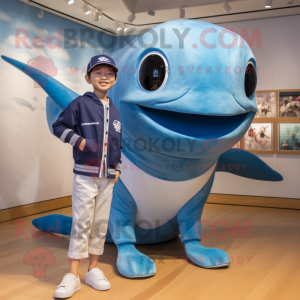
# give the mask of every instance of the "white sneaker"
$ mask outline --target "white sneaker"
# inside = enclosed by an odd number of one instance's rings
[[[72,296],[73,294],[81,289],[80,279],[78,275],[77,279],[76,276],[71,273],[67,273],[63,278],[62,282],[58,285],[54,295],[56,299],[57,298],[67,298]]]
[[[93,287],[94,289],[99,290],[106,290],[110,289],[110,283],[105,276],[103,272],[103,271],[98,268],[94,268],[89,271],[87,271],[85,281],[85,283]]]

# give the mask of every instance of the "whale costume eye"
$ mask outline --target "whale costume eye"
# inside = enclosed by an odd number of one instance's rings
[[[158,52],[154,51],[146,54],[141,61],[139,65],[138,72],[138,81],[140,85],[144,90],[149,91],[155,91],[162,88],[165,84],[167,80],[168,76],[168,65],[167,61],[163,55]]]
[[[245,75],[244,85],[245,91],[247,97],[250,98],[252,97],[255,91],[257,83],[257,76],[256,69],[253,63],[254,62],[249,61],[246,68]]]

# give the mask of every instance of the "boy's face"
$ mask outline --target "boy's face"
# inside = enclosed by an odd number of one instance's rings
[[[112,67],[108,65],[98,65],[93,68],[91,72],[90,77],[90,79],[88,75],[85,75],[85,78],[88,83],[93,85],[94,89],[98,90],[102,92],[107,92],[115,83],[117,79],[115,76],[115,73]]]

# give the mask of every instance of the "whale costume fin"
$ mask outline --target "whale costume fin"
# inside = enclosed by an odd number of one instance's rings
[[[16,60],[6,56],[1,55],[1,58],[21,71],[30,77],[44,89],[44,90],[59,108],[63,110],[67,107],[70,102],[80,95],[71,90],[61,83],[52,77],[28,65]]]
[[[264,181],[282,181],[283,177],[277,172],[270,167],[257,156],[247,151],[241,149],[233,148],[221,154],[217,163],[216,172],[226,172],[246,178]]]
[[[41,86],[44,90],[44,91],[50,96],[46,98],[46,109],[47,121],[50,132],[53,134],[52,124],[56,121],[61,112],[67,107],[69,103],[80,95],[71,90],[61,83],[52,77],[41,71],[21,62],[6,56],[2,55],[1,56],[2,59],[15,67],[30,77]]]
[[[181,236],[181,241],[183,242],[187,256],[192,262],[201,267],[206,268],[214,268],[228,266],[231,261],[229,255],[224,251],[220,249],[204,247],[200,242],[202,240],[201,233],[201,218],[204,206],[210,193],[214,179],[215,173],[214,171],[210,178],[203,188],[181,208],[177,214],[177,219]]]
[[[150,258],[136,249],[134,243],[136,243],[136,238],[134,228],[137,207],[135,202],[131,195],[120,178],[114,188],[109,219],[108,227],[114,242],[117,245],[118,251],[117,267],[119,271],[123,276],[132,278],[137,277],[144,277],[153,276],[156,272],[156,267],[154,261]]]
[[[33,226],[34,226],[41,231],[45,232],[49,232],[66,235],[71,235],[72,222],[73,218],[72,217],[60,214],[49,214],[51,215],[47,215],[37,218],[33,219],[32,222]],[[105,243],[106,242],[114,243],[113,242],[113,241],[109,230],[107,230]]]

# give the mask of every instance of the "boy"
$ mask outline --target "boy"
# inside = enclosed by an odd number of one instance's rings
[[[73,157],[75,162],[73,170],[74,174],[72,198],[72,211],[73,217],[68,256],[71,260],[70,272],[65,275],[60,285],[58,285],[55,294],[55,298],[65,298],[70,297],[81,288],[78,272],[79,261],[84,258],[89,257],[90,261],[86,275],[85,283],[98,290],[106,290],[110,288],[110,284],[101,270],[97,268],[97,261],[103,253],[114,185],[118,180],[120,174],[121,154],[121,141],[122,137],[120,113],[107,95],[107,91],[116,83],[118,69],[113,59],[106,55],[99,55],[91,58],[87,68],[87,74],[85,78],[88,83],[93,85],[94,93],[88,92],[73,100],[52,125],[54,135],[66,143],[70,143],[73,147]]]

